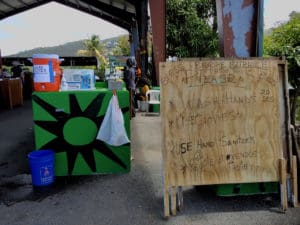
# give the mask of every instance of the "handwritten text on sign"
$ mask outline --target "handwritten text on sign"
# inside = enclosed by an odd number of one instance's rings
[[[277,167],[277,162],[281,148],[279,120],[279,78],[277,61],[256,59],[250,60],[226,60],[185,61],[162,63],[160,67],[161,102],[163,133],[163,153],[167,173],[172,184],[176,185],[232,183],[266,181],[278,180]]]

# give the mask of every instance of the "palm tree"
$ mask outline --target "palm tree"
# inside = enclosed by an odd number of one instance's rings
[[[105,45],[101,43],[99,37],[96,35],[92,35],[91,38],[85,41],[84,44],[86,48],[85,50],[78,50],[77,53],[78,56],[94,56],[97,58],[98,62],[98,64],[100,64],[100,68],[105,67],[108,63],[103,54],[105,47]],[[99,65],[97,66],[99,67]]]
[[[130,54],[130,50],[129,37],[128,35],[124,35],[119,37],[118,36],[117,45],[113,50],[113,55],[120,56],[129,56]]]

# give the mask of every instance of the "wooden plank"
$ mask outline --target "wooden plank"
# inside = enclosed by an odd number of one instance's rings
[[[292,138],[290,126],[291,122],[290,113],[290,105],[288,85],[288,72],[287,63],[278,63],[278,68],[281,84],[282,85],[279,85],[280,90],[278,91],[281,92],[281,87],[282,89],[282,94],[280,93],[279,104],[280,108],[281,120],[280,119],[282,132],[283,152],[284,158],[287,159],[288,167],[288,172],[292,172],[292,159],[293,155],[292,144]]]
[[[294,207],[298,207],[298,188],[297,171],[297,160],[296,156],[293,156],[292,165],[292,203]]]
[[[281,202],[282,210],[285,212],[287,210],[288,206],[287,189],[287,186],[286,179],[287,181],[286,164],[286,160],[284,159],[279,159],[279,164],[280,180],[280,184],[281,198]]]
[[[169,203],[170,205],[169,198],[169,185],[168,176],[166,175],[167,167],[167,166],[164,160],[163,160],[162,165],[163,163],[163,175],[164,193],[164,197],[163,195],[164,201],[164,218],[167,219],[169,218],[170,214],[170,210]],[[162,150],[162,155],[163,159],[166,157],[165,154],[166,151]],[[163,149],[163,145],[162,143],[162,147]]]
[[[163,195],[164,199],[164,218],[167,219],[168,219],[170,215],[169,200],[169,188],[165,183],[164,188],[164,197]]]
[[[282,155],[280,158],[284,157],[282,158],[288,159],[288,165],[289,171],[288,169],[289,172],[291,167],[292,147],[292,143],[290,125],[291,124],[290,119],[290,104],[289,97],[287,68],[287,64],[285,60],[279,60],[278,63],[279,81],[281,85],[279,85],[279,99],[280,117],[280,121],[282,145]]]
[[[282,142],[280,125],[279,90],[278,60],[258,59],[247,60],[237,59],[223,59],[219,60],[184,61],[160,63],[161,108],[163,139],[163,159],[165,163],[165,172],[170,186],[260,182],[279,181],[278,164],[278,158],[282,158]]]

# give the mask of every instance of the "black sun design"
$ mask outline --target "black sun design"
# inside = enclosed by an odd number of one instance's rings
[[[94,137],[87,143],[81,144],[72,143],[64,134],[64,130],[65,126],[69,126],[77,119],[84,119],[87,124],[91,124],[98,130],[104,118],[104,115],[98,116],[105,94],[106,93],[101,93],[96,96],[86,108],[85,110],[82,110],[75,95],[76,94],[69,94],[69,99],[70,113],[60,111],[54,106],[48,103],[39,97],[35,95],[32,96],[33,101],[39,105],[57,120],[55,121],[45,121],[35,120],[34,123],[42,128],[55,135],[57,137],[40,147],[40,149],[53,149],[56,153],[61,152],[66,152],[68,165],[68,174],[71,175],[78,155],[80,153],[85,161],[93,172],[96,172],[96,164],[93,150],[96,150],[116,163],[126,170],[127,168],[126,164],[116,155],[113,152],[104,142],[99,140]],[[120,109],[124,113],[128,111],[130,107],[124,107]]]

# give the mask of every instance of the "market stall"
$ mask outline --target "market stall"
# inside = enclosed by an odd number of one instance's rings
[[[55,151],[55,176],[78,175],[98,174],[109,173],[125,173],[130,171],[130,143],[119,146],[111,146],[95,138],[105,115],[108,104],[112,96],[112,91],[103,88],[87,91],[40,92],[34,92],[32,97],[35,143],[37,149],[51,149]],[[130,140],[129,100],[129,96],[127,90],[116,91],[120,107],[123,113],[126,131]]]
[[[60,80],[61,70],[59,67],[59,59],[57,55],[50,55],[41,54],[33,56],[34,85],[35,91],[32,96],[35,144],[36,150],[53,150],[55,153],[55,176],[80,175],[115,173],[125,173],[130,171],[130,132],[129,95],[127,89],[112,90],[108,88],[107,84],[95,85],[95,82],[93,70],[83,69],[65,69]],[[108,120],[108,126],[114,126],[120,122],[127,138],[126,142],[113,143],[104,139],[99,138],[99,131],[103,129],[103,124],[107,124]],[[116,108],[119,113],[118,118],[105,116],[113,111],[111,109],[112,102],[113,98]],[[106,132],[105,136],[113,137],[117,136],[118,130],[111,129],[110,133]]]

